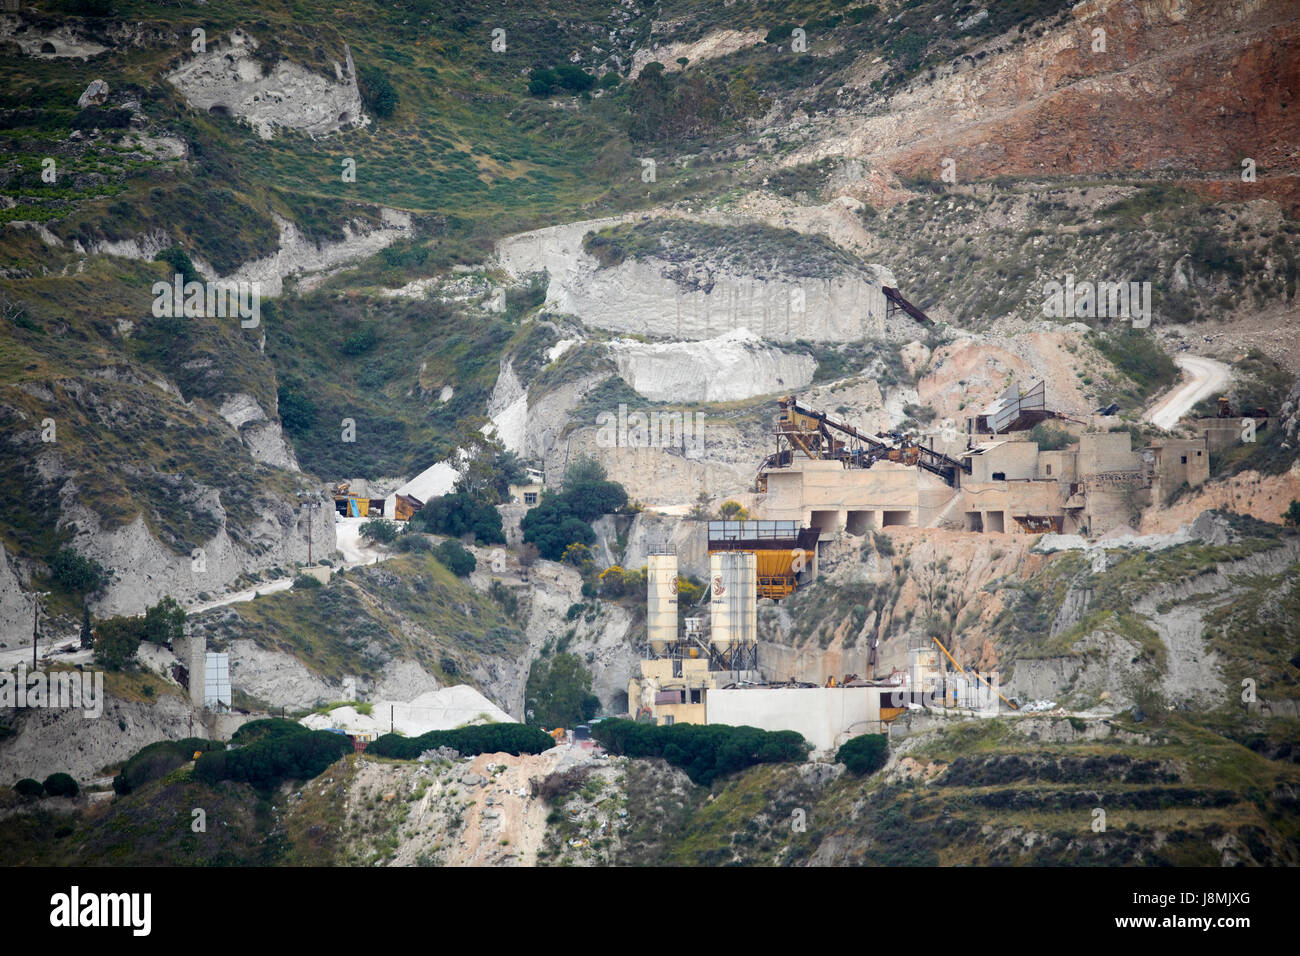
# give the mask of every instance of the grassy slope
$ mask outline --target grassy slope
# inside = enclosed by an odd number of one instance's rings
[[[649,768],[635,765],[626,774],[630,828],[617,862],[681,865],[827,863],[879,865],[1217,865],[1222,858],[1213,844],[1231,834],[1257,863],[1292,864],[1300,857],[1300,834],[1293,796],[1300,772],[1294,763],[1269,760],[1185,718],[1172,718],[1163,728],[1120,726],[1150,736],[1150,743],[1083,742],[1045,744],[1019,733],[1013,720],[967,722],[942,729],[911,757],[941,770],[926,786],[886,784],[880,775],[862,780],[846,775],[825,785],[809,785],[792,766],[756,767],[716,784],[711,793],[699,787],[683,798],[667,799]],[[1092,832],[1093,807],[1107,810],[1107,833]],[[806,832],[791,828],[795,808],[805,810]]]
[[[469,666],[482,657],[514,654],[523,647],[523,635],[497,603],[455,576],[428,554],[409,554],[386,561],[382,566],[357,568],[334,578],[327,588],[279,592],[228,608],[239,616],[237,621],[218,620],[227,608],[201,619],[210,642],[247,638],[266,648],[291,654],[320,677],[336,680],[347,674],[376,677],[390,656],[411,658],[446,682],[465,680]],[[459,675],[454,679],[443,670],[446,661],[456,661]]]

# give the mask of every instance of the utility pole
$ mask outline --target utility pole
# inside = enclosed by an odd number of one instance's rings
[[[312,551],[313,545],[312,529],[313,515],[315,511],[321,508],[322,504],[318,498],[313,498],[303,501],[302,506],[305,511],[308,522],[308,561],[307,563],[309,567],[313,565]]]
[[[39,632],[38,626],[39,614],[39,602],[42,597],[49,596],[50,592],[41,592],[33,591],[33,670],[37,670],[38,662],[37,658],[38,656],[37,647]]]

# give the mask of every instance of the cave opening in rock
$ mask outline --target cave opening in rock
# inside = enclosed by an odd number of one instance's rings
[[[44,54],[53,54],[57,52],[56,47],[51,42],[47,41],[41,44],[40,48],[40,52]]]
[[[224,117],[229,117],[231,114],[229,108],[221,104],[213,104],[208,111],[210,115]]]

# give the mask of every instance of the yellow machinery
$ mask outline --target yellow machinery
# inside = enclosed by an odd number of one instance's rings
[[[708,527],[708,551],[710,555],[732,551],[750,552],[756,555],[756,593],[758,597],[779,600],[790,596],[797,590],[799,574],[812,566],[820,532],[815,529],[801,528],[798,521],[772,521],[751,519],[743,521],[732,520],[710,521]]]
[[[1014,710],[1018,710],[1017,706],[1002,695],[986,678],[979,674],[961,667],[936,636],[931,638],[942,652],[958,671],[964,674],[972,674],[994,691],[1001,700]]]

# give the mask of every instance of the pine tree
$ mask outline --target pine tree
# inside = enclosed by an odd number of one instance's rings
[[[93,647],[94,640],[92,630],[90,613],[87,604],[83,603],[83,617],[80,635],[80,645],[82,649],[89,649]]]

